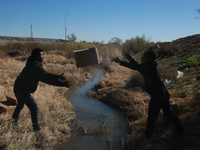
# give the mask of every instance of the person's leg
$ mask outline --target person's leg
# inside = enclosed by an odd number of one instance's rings
[[[162,109],[164,113],[169,119],[178,130],[180,130],[184,129],[183,123],[182,125],[180,118],[179,120],[178,116],[174,111],[171,106],[169,101],[170,97],[170,96],[167,90],[165,88],[165,96],[164,103],[162,107]]]
[[[158,116],[162,105],[163,103],[163,92],[161,91],[151,96],[151,99],[149,104],[148,113],[147,124],[146,129],[145,133],[146,131],[146,137],[148,138],[152,136],[153,132],[156,122]]]
[[[39,130],[40,128],[40,124],[38,122],[38,107],[33,97],[32,97],[30,93],[26,93],[20,92],[15,90],[16,95],[17,99],[19,99],[21,102],[22,103],[26,105],[28,107],[31,112],[31,118],[33,126],[34,131],[35,130]],[[16,113],[13,114],[13,118],[16,119],[18,119],[18,113],[21,112],[17,109],[16,108]]]
[[[22,101],[20,97],[22,97],[19,95],[21,94],[16,91],[14,91],[17,101],[18,102],[13,114],[12,117],[14,121],[14,123],[15,121],[17,126],[17,122],[19,118],[20,113],[24,106],[24,102]]]
[[[38,117],[38,107],[33,97],[32,95],[31,97],[30,93],[28,96],[27,94],[27,98],[26,102],[24,102],[27,107],[28,107],[31,112],[31,118],[32,122],[33,126],[32,124],[34,130],[40,130],[40,125],[38,121],[39,120]]]

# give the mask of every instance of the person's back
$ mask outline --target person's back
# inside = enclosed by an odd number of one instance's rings
[[[37,69],[41,68],[42,70],[42,68],[41,64],[34,59],[30,56],[27,61],[26,65],[21,72],[15,81],[14,88],[19,91],[25,92],[34,93],[37,88],[38,82],[39,82],[39,78],[37,76],[37,71],[38,73]]]
[[[161,89],[162,89],[163,85],[164,86],[161,80],[160,79],[160,78],[157,71],[157,63],[155,62],[151,62],[145,65],[141,64],[140,63],[141,67],[143,67],[145,71],[142,71],[141,73],[143,76],[145,87],[145,91],[150,94],[150,95],[155,93]]]

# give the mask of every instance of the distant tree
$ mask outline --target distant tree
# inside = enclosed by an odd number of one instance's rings
[[[77,35],[76,37],[74,33],[72,33],[72,34],[67,36],[68,40],[74,42],[77,40]]]
[[[114,37],[107,43],[113,44],[117,44],[121,45],[122,44],[122,40],[120,38]]]

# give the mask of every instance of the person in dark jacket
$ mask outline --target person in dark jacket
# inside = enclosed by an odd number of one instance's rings
[[[33,96],[30,94],[35,92],[37,88],[39,81],[43,82],[47,84],[53,85],[55,86],[70,87],[70,84],[68,80],[67,82],[64,76],[64,74],[58,75],[46,72],[43,67],[41,63],[43,62],[44,57],[43,50],[39,48],[37,48],[32,50],[31,55],[28,59],[25,66],[15,81],[13,90],[16,97],[18,103],[12,116],[12,117],[16,126],[18,121],[20,113],[24,106],[24,104],[28,107],[31,113],[31,117],[33,129],[35,131],[37,131],[41,129],[38,119],[38,107],[35,101]]]
[[[178,117],[175,113],[171,106],[169,101],[170,97],[170,95],[168,91],[160,79],[160,78],[157,71],[157,63],[155,62],[156,56],[154,52],[149,50],[144,53],[142,58],[141,59],[141,64],[140,64],[129,54],[125,54],[125,58],[130,61],[129,62],[120,60],[121,59],[117,57],[113,60],[121,65],[140,72],[140,74],[142,74],[144,81],[145,86],[145,90],[151,97],[149,104],[147,122],[147,124],[145,132],[146,138],[148,138],[152,137],[157,118],[161,109],[162,109],[164,113],[170,120],[176,128],[177,130],[177,134],[181,135],[185,135],[186,133],[183,125]]]

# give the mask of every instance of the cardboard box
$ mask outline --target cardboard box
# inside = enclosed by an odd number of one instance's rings
[[[14,99],[8,96],[6,96],[7,101],[12,105],[17,105],[17,101]]]
[[[97,48],[90,48],[86,49],[73,51],[75,56],[76,66],[77,68],[82,67],[93,65],[99,64],[98,53],[98,52]]]
[[[16,107],[17,103],[18,102],[14,99],[10,97],[6,96],[7,100],[8,101],[1,101],[0,104],[0,114],[7,113],[8,115],[12,115]]]

